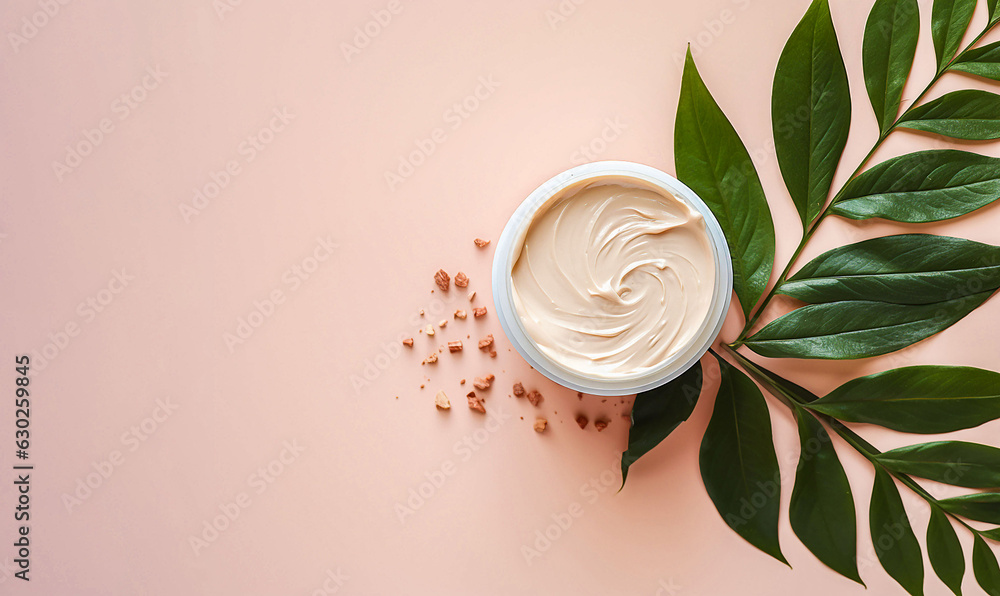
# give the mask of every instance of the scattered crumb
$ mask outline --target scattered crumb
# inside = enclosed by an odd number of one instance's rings
[[[547,419],[540,417],[538,417],[535,422],[533,426],[534,430],[539,433],[544,432],[547,426]]]
[[[412,347],[414,342],[413,338],[407,338],[403,340],[402,339],[402,344],[407,347]]]
[[[485,240],[480,238],[476,238],[474,241],[475,245],[480,248],[484,248],[489,245],[491,241],[489,240]]]
[[[576,421],[580,428],[583,429],[587,426],[588,422],[588,420],[585,416],[581,415],[576,418]]]
[[[424,383],[423,385],[422,383],[420,386],[420,389],[424,389],[425,387]]]
[[[443,319],[438,322],[438,326],[441,328],[447,327],[448,321],[447,319]]]
[[[473,382],[474,388],[481,390],[485,390],[489,388],[491,384],[494,379],[493,375],[490,375],[485,378],[476,377]]]
[[[419,314],[421,317],[425,316],[425,312],[422,308],[419,312]]]
[[[433,336],[435,335],[435,331],[432,325],[428,324],[424,329],[423,331],[429,336]]]
[[[443,291],[448,291],[450,287],[450,278],[449,274],[442,269],[437,271],[434,276],[434,280],[438,287]]]
[[[462,272],[458,272],[454,278],[454,282],[456,287],[461,287],[463,288],[468,286],[469,280],[468,276]]]
[[[536,390],[533,390],[526,395],[528,400],[532,405],[537,407],[543,400],[543,396]]]
[[[478,342],[478,346],[480,350],[485,350],[491,347],[494,342],[494,338],[492,334],[490,334],[485,338]]]
[[[435,404],[437,408],[442,409],[450,409],[450,401],[444,391],[438,391],[435,397]]]
[[[497,356],[497,352],[495,350],[491,350],[489,354],[491,358],[495,358]]]
[[[523,397],[526,393],[522,383],[518,382],[513,385],[513,393],[517,398]]]
[[[465,311],[460,309],[455,311],[454,316],[455,319],[460,319],[464,320],[467,316]]]
[[[471,392],[467,394],[468,404],[469,408],[480,413],[486,414],[485,408],[481,400],[476,396],[475,392]]]
[[[607,401],[607,399],[603,399],[602,398],[601,403],[606,403]]]
[[[466,383],[466,379],[461,379],[460,381],[460,385],[464,385]]]
[[[604,419],[594,421],[594,426],[599,433],[608,427],[609,421]]]
[[[433,364],[437,362],[438,360],[438,355],[437,353],[433,353],[427,357],[422,363],[423,364]]]
[[[455,353],[453,352],[458,352],[463,350],[463,345],[461,341],[451,341],[447,344],[450,352]]]
[[[477,307],[473,309],[473,314],[475,318],[479,318],[485,316],[487,313],[487,308],[485,307]]]
[[[577,397],[582,400],[583,394],[581,392],[577,392]]]
[[[468,299],[470,302],[473,301],[476,295],[476,293],[475,291],[471,291],[468,295]]]

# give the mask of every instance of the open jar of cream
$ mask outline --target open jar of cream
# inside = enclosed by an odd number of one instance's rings
[[[534,368],[565,387],[597,395],[625,395],[654,388],[680,375],[705,353],[719,331],[729,307],[733,283],[730,256],[721,228],[706,205],[685,185],[661,171],[635,163],[606,161],[587,164],[561,173],[539,187],[517,208],[497,243],[492,275],[494,300],[500,323],[515,348]]]

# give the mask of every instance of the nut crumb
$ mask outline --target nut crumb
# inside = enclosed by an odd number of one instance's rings
[[[425,387],[424,383],[423,385],[422,383],[420,386],[420,389],[424,389]]]
[[[460,381],[460,385],[464,385],[466,383],[466,379],[461,379]]]
[[[517,398],[523,397],[526,393],[522,383],[518,382],[513,385],[513,393]]]
[[[413,338],[407,338],[403,340],[402,339],[402,344],[407,347],[412,347],[414,343],[414,342]]]
[[[475,388],[481,390],[485,390],[489,388],[493,380],[493,376],[489,375],[488,377],[484,378],[477,377],[473,380],[473,384]]]
[[[474,241],[475,245],[480,248],[484,248],[489,245],[491,241],[489,240],[485,240],[480,238],[476,238]]]
[[[425,316],[425,312],[422,308],[419,312],[419,314],[421,317]]]
[[[463,345],[461,341],[452,341],[447,343],[449,351],[453,353],[458,352],[463,350]]]
[[[599,433],[604,430],[608,427],[609,421],[603,419],[601,420],[597,420],[594,422],[594,426]]]
[[[450,409],[450,401],[444,391],[438,391],[435,397],[435,404],[437,408],[442,409]]]
[[[480,398],[476,396],[475,392],[471,392],[467,394],[468,404],[469,408],[480,413],[486,414],[485,408]]]
[[[534,430],[540,433],[545,431],[547,424],[547,420],[541,417],[537,417],[535,422],[533,426]]]
[[[470,302],[473,301],[476,295],[476,293],[475,291],[471,291],[468,295],[468,299]]]
[[[587,426],[588,422],[588,420],[585,416],[581,415],[576,418],[576,421],[580,428],[583,429]]]
[[[448,320],[447,319],[443,319],[437,323],[440,328],[443,328],[447,326],[448,322]]]
[[[489,353],[489,355],[491,358],[495,358],[497,356],[497,352],[495,350],[491,350]]]
[[[455,311],[454,316],[455,319],[462,319],[462,320],[466,319],[467,315],[465,311],[460,309]]]
[[[485,316],[487,313],[487,308],[485,307],[477,307],[473,309],[473,314],[475,318],[479,318]]]
[[[532,405],[536,407],[543,401],[543,397],[538,391],[532,390],[526,396],[528,400]]]
[[[450,287],[450,278],[449,274],[442,269],[441,269],[436,272],[434,276],[434,280],[438,287],[443,291],[448,291]]]
[[[468,286],[469,280],[468,276],[462,272],[458,272],[454,278],[454,282],[456,287],[461,287],[463,288]]]
[[[490,334],[485,338],[478,342],[478,346],[480,350],[485,350],[491,347],[494,342],[494,338],[492,334]]]
[[[425,326],[424,331],[428,336],[433,336],[435,335],[435,331],[432,325],[430,324],[429,324]]]
[[[437,362],[438,360],[438,355],[437,353],[433,353],[427,357],[422,363],[423,364],[433,364]]]

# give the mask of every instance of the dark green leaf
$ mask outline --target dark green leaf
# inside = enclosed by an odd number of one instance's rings
[[[924,434],[945,433],[977,426],[1000,417],[1000,373],[969,367],[922,365],[889,370],[851,380],[806,407],[844,421],[877,424],[897,431]]]
[[[1000,42],[995,42],[982,47],[971,49],[963,54],[962,58],[952,66],[952,70],[960,71],[986,78],[1000,81]]]
[[[1000,567],[994,554],[987,543],[978,535],[974,537],[973,556],[973,567],[975,576],[979,585],[983,588],[985,592],[991,596],[1000,596]]]
[[[856,517],[853,497],[847,477],[826,430],[815,417],[799,407],[796,412],[801,449],[789,510],[789,518],[792,529],[806,547],[822,562],[835,571],[863,585],[857,569]]]
[[[814,0],[786,43],[779,58],[772,91],[772,124],[777,160],[786,185],[804,226],[812,222],[822,210],[827,199],[832,180],[848,136],[851,110],[851,100],[846,72],[829,9],[828,0]]]
[[[902,305],[870,301],[845,301],[805,306],[776,319],[745,341],[745,345],[762,356],[824,359],[850,359],[877,356],[901,349],[933,335],[955,323],[990,298],[991,292],[982,292],[953,300],[925,305]]]
[[[894,579],[909,593],[915,596],[923,595],[923,561],[920,547],[909,521],[897,488],[892,477],[881,468],[876,467],[869,517],[871,537],[876,554],[887,573]]]
[[[769,412],[762,393],[751,379],[721,358],[717,358],[721,369],[721,381],[712,416],[701,444],[700,459],[701,474],[707,491],[721,516],[732,529],[758,549],[787,564],[779,546],[778,527],[780,495],[780,474],[772,438]]]
[[[876,0],[866,23],[863,44],[863,63],[866,88],[881,132],[887,131],[896,119],[903,89],[913,63],[919,32],[919,8],[916,0]]]
[[[941,441],[898,448],[881,454],[877,458],[884,466],[896,472],[924,478],[951,485],[973,488],[1000,488],[1000,449],[991,446],[959,441]]]
[[[924,304],[943,301],[1000,288],[1000,248],[964,239],[924,234],[909,234],[877,238],[831,250],[810,261],[776,291],[810,303],[820,303],[847,300],[866,300],[906,304]]]
[[[775,252],[774,229],[768,205],[757,173],[747,150],[733,127],[711,95],[698,72],[689,48],[685,64],[675,124],[675,165],[678,178],[694,190],[710,208],[722,227],[732,257],[734,290],[746,317],[764,292],[770,278]]]
[[[1000,8],[1000,1],[996,0],[986,0],[988,10],[989,20],[990,24],[994,23],[1000,19],[1000,10],[997,9]]]
[[[1000,138],[1000,96],[987,91],[972,89],[951,92],[937,99],[911,109],[900,120],[899,127],[929,132],[957,139],[972,140],[991,140]]]
[[[965,562],[961,544],[947,515],[936,507],[932,507],[927,532],[927,549],[929,559],[934,570],[943,583],[957,595],[961,596],[961,586],[965,570]]]
[[[929,150],[900,156],[878,164],[847,183],[838,202],[830,209],[833,213],[853,219],[863,219],[878,217],[901,222],[920,223],[944,220],[967,214],[1000,198],[1000,159],[954,150]]]
[[[938,501],[939,505],[950,513],[973,520],[1000,525],[1000,493],[986,492],[949,498]]]
[[[1000,541],[1000,528],[994,528],[994,529],[982,532],[982,535],[986,538],[996,541]]]
[[[932,36],[937,64],[939,72],[952,59],[959,47],[970,21],[975,8],[976,0],[934,0],[932,7],[931,18]]]
[[[702,385],[702,369],[700,361],[669,383],[636,396],[632,409],[632,424],[629,434],[628,448],[622,455],[621,465],[623,487],[630,466],[656,446],[691,415],[699,397]]]

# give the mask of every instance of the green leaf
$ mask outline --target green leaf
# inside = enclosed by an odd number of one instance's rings
[[[851,102],[847,76],[830,13],[828,0],[814,0],[786,43],[779,58],[772,90],[772,124],[777,160],[787,188],[805,227],[817,217],[826,203],[833,177],[848,137],[851,109]]]
[[[800,408],[795,408],[801,449],[789,510],[789,518],[792,529],[802,542],[821,562],[842,575],[864,585],[858,573],[856,557],[857,547],[855,506],[848,479],[826,430],[814,416]]]
[[[772,440],[770,415],[762,393],[750,378],[722,359],[717,357],[721,371],[721,381],[712,416],[705,433],[700,449],[700,470],[706,490],[723,519],[734,531],[760,550],[787,564],[779,546],[778,527],[781,482],[777,459]]]
[[[898,127],[924,131],[956,139],[971,140],[991,140],[1000,138],[1000,95],[978,89],[970,89],[950,92],[939,98],[911,109],[900,120]]]
[[[940,441],[904,447],[885,452],[877,456],[878,461],[895,472],[928,479],[950,485],[974,488],[1000,488],[1000,449],[991,446],[959,441]]]
[[[954,64],[951,69],[994,80],[1000,81],[1000,42],[995,42],[982,47],[970,49],[962,55],[961,59]]]
[[[885,133],[896,120],[904,86],[912,66],[919,33],[919,8],[916,0],[877,0],[870,13],[865,28],[863,44],[863,61],[865,84],[881,133]]]
[[[684,68],[674,133],[675,165],[678,178],[694,190],[710,208],[722,227],[732,257],[734,290],[746,317],[765,291],[770,278],[775,252],[774,226],[762,186],[747,149],[701,79],[689,48]]]
[[[922,365],[888,370],[851,380],[806,407],[844,421],[874,424],[902,432],[926,434],[945,433],[977,426],[1000,417],[1000,373],[970,367]]]
[[[904,304],[925,304],[944,301],[1000,287],[1000,247],[958,238],[923,234],[906,234],[872,239],[831,250],[813,259],[778,288],[777,292],[812,304],[847,300],[866,300]]]
[[[994,596],[1000,596],[1000,568],[995,555],[992,551],[989,546],[979,535],[974,536],[973,555],[973,567],[975,576],[977,581],[987,594]]]
[[[983,531],[982,534],[985,538],[996,541],[1000,541],[1000,528],[995,528],[991,530]]]
[[[894,579],[909,593],[915,596],[923,595],[923,561],[920,546],[914,534],[897,488],[892,477],[881,468],[876,467],[869,517],[871,538],[876,554],[887,573]]]
[[[989,23],[992,24],[1000,20],[1000,10],[997,9],[1000,8],[1000,1],[996,0],[986,0],[988,11],[989,19]]]
[[[930,150],[903,155],[878,164],[847,183],[841,193],[842,197],[831,209],[833,213],[852,219],[863,219],[878,217],[901,222],[918,223],[938,221],[964,215],[993,202],[1000,196],[1000,159],[954,150]]]
[[[962,596],[961,586],[965,570],[965,562],[961,544],[949,519],[938,507],[932,507],[927,532],[927,546],[928,556],[932,566],[938,576],[942,581],[955,595]]]
[[[988,492],[960,496],[939,500],[938,503],[942,508],[951,513],[972,520],[995,524],[1000,524],[1000,493]]]
[[[752,350],[766,357],[785,357],[823,359],[850,359],[877,356],[904,348],[933,335],[955,323],[988,299],[992,293],[983,292],[948,301],[922,305],[903,305],[871,301],[844,301],[805,306],[774,320],[744,342]]]
[[[931,15],[931,26],[933,43],[939,72],[952,59],[959,47],[970,21],[975,8],[976,0],[934,0]]]
[[[632,424],[629,434],[628,449],[621,455],[622,487],[627,477],[629,467],[663,440],[691,415],[699,397],[702,385],[702,368],[699,361],[677,378],[662,386],[637,395],[632,408]]]

